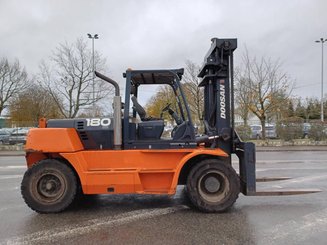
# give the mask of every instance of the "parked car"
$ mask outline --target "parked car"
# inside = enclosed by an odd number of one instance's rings
[[[268,124],[265,126],[266,138],[277,138],[276,126],[272,124]]]
[[[9,144],[13,145],[16,144],[24,144],[26,143],[26,139],[28,131],[29,130],[23,129],[15,129],[11,134],[9,137]]]
[[[168,125],[164,127],[164,131],[167,132],[171,132],[172,131],[174,127],[172,125]]]
[[[260,125],[250,125],[251,131],[251,138],[254,139],[258,139],[262,138],[262,126]]]
[[[303,138],[308,138],[309,133],[311,128],[311,124],[309,123],[303,123]]]
[[[10,132],[6,130],[2,129],[0,131],[0,143],[3,144],[8,143],[9,141]]]
[[[262,137],[262,126],[260,125],[250,125],[251,129],[251,138],[254,139],[261,139]],[[273,124],[266,124],[265,129],[266,134],[266,138],[277,138],[276,126]]]

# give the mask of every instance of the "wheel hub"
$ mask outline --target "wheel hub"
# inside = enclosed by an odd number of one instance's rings
[[[198,183],[198,191],[202,198],[208,202],[217,203],[223,200],[229,191],[229,187],[230,188],[228,179],[224,174],[219,171],[213,170],[206,172],[199,180]]]
[[[65,181],[63,177],[59,172],[53,171],[49,171],[46,173],[41,174],[43,175],[38,176],[33,185],[31,190],[34,194],[36,198],[40,200],[41,202],[50,204],[51,203],[55,202],[61,198],[65,192],[66,191],[66,187]]]
[[[47,183],[46,184],[46,190],[50,190],[54,187],[53,183],[49,182]]]
[[[49,174],[43,176],[39,179],[38,190],[38,191],[42,196],[47,197],[54,197],[60,193],[62,191],[60,179],[55,175]]]
[[[218,191],[221,185],[219,180],[216,178],[212,176],[209,177],[204,180],[204,186],[206,190],[210,193],[213,193]]]

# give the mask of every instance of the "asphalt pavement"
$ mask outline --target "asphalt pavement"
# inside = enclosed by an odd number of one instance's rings
[[[246,197],[241,195],[234,206],[229,212],[218,214],[206,214],[190,209],[181,186],[174,197],[147,195],[95,195],[81,200],[68,210],[59,214],[51,214],[43,215],[35,213],[26,206],[20,194],[20,184],[23,174],[26,169],[23,155],[0,155],[0,244],[154,244],[326,244],[327,218],[327,151],[310,151],[265,151],[257,153],[257,177],[272,177],[277,176],[292,177],[292,179],[282,181],[259,183],[257,187],[262,190],[273,189],[321,188],[322,192],[308,195],[268,197]]]

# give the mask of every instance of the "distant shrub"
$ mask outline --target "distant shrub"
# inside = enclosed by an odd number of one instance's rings
[[[237,133],[243,141],[249,140],[251,137],[251,127],[246,125],[239,125],[241,126],[236,126],[236,131]]]
[[[313,124],[310,129],[308,135],[309,138],[315,140],[315,141],[319,141],[326,140],[327,138],[327,131],[325,127],[321,124]]]
[[[294,139],[298,139],[303,137],[303,119],[301,118],[293,117],[282,120],[278,123],[276,128],[278,137],[286,141],[290,141]]]

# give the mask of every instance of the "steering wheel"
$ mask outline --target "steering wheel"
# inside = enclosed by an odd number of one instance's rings
[[[170,109],[171,103],[168,103],[162,110],[162,112],[168,111]]]
[[[171,104],[172,103],[168,103],[162,110],[162,111],[160,116],[162,120],[163,113],[166,111],[168,111],[168,112],[172,117],[175,121],[177,125],[180,125],[183,121],[178,115],[177,113],[170,108]]]
[[[162,110],[160,115],[160,119],[163,119],[163,113],[170,110],[171,103],[167,103],[167,104]]]

